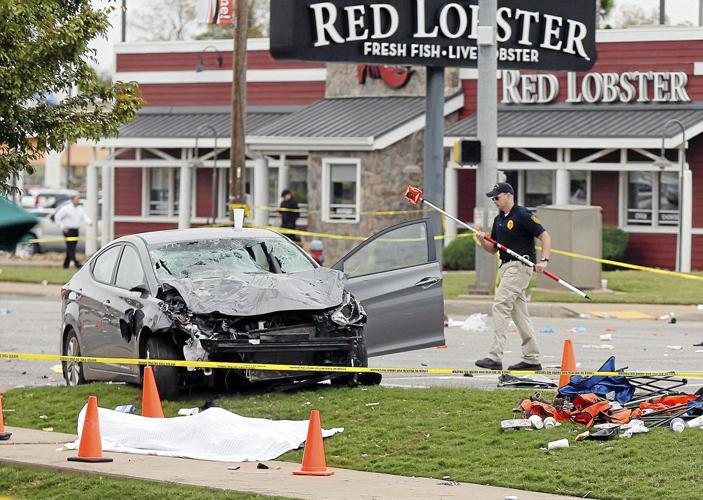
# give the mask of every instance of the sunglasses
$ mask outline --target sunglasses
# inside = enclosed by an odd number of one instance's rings
[[[497,195],[492,197],[491,199],[494,201],[498,201],[503,194],[505,194],[506,193],[501,193]]]

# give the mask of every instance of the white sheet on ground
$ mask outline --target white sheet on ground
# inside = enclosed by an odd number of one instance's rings
[[[308,421],[276,420],[244,417],[215,406],[193,416],[165,418],[151,418],[99,408],[99,421],[103,451],[165,456],[220,461],[246,461],[271,460],[290,450],[299,448],[307,438]],[[69,449],[78,449],[86,409],[85,405],[78,416],[78,441],[64,445]],[[344,430],[342,427],[322,431],[323,437],[328,437]]]

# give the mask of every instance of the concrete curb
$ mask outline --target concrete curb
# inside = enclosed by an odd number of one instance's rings
[[[449,316],[468,316],[472,314],[479,313],[491,315],[492,303],[488,301],[483,302],[464,300],[445,300],[445,314]],[[531,303],[529,306],[530,315],[536,317],[564,318],[579,317],[579,313],[575,311],[558,304],[542,303]]]

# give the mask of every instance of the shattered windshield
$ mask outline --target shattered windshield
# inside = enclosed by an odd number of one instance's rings
[[[215,239],[167,243],[150,249],[150,257],[158,279],[223,277],[237,274],[294,273],[312,270],[316,268],[299,247],[289,241],[277,238],[249,238],[245,239]]]

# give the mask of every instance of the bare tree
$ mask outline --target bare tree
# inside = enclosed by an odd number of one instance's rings
[[[621,14],[622,20],[615,28],[626,28],[636,26],[648,26],[657,25],[659,20],[659,8],[654,8],[647,12],[640,6],[630,6],[622,9]]]
[[[181,40],[191,39],[199,30],[196,18],[196,0],[154,0],[137,7],[130,17],[130,28],[136,35],[137,39],[154,41]]]

